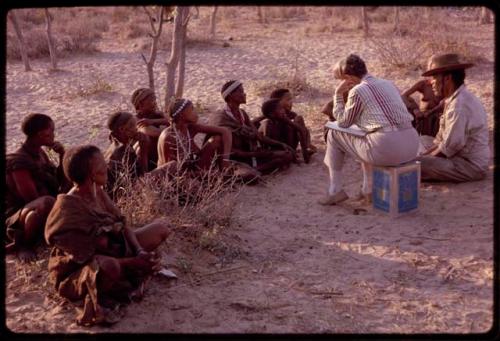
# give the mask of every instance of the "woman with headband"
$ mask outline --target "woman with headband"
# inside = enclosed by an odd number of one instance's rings
[[[231,150],[232,140],[231,132],[225,128],[199,124],[198,121],[198,116],[191,101],[186,99],[178,99],[173,102],[168,111],[172,122],[171,126],[163,130],[159,138],[158,145],[158,168],[172,161],[176,162],[178,167],[182,171],[191,171],[195,173],[207,170],[214,165],[221,169],[230,165],[229,160],[229,155]],[[199,133],[204,133],[210,136],[201,148],[194,141],[194,137]]]

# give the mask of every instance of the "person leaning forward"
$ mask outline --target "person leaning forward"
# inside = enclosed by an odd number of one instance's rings
[[[361,197],[369,198],[371,193],[371,166],[395,166],[413,160],[417,155],[419,141],[417,132],[412,126],[411,122],[413,118],[406,109],[398,90],[392,82],[371,76],[368,72],[364,61],[357,55],[351,54],[338,62],[334,77],[342,80],[335,90],[333,111],[332,115],[337,121],[340,127],[345,128],[355,124],[368,133],[362,137],[338,130],[329,130],[327,138],[327,146],[324,161],[329,170],[330,182],[327,195],[318,202],[323,205],[334,205],[349,198],[343,189],[342,172],[344,164],[345,155],[349,154],[362,162],[363,182],[361,189]]]
[[[487,115],[483,106],[478,98],[467,89],[464,83],[465,75],[465,69],[470,68],[474,64],[461,62],[459,54],[442,54],[432,56],[429,61],[428,70],[421,75],[431,78],[432,87],[436,96],[442,96],[444,100],[444,112],[440,119],[440,126],[436,137],[422,136],[421,140],[426,150],[419,158],[421,162],[421,172],[422,180],[447,181],[460,182],[484,179],[486,175],[490,154],[487,120]]]

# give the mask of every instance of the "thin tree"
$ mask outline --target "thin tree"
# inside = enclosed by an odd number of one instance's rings
[[[368,36],[369,30],[369,24],[366,7],[364,6],[361,7],[360,16],[360,22],[359,26],[363,28],[364,35],[365,37]]]
[[[182,35],[181,50],[179,60],[178,76],[177,80],[176,91],[176,97],[181,98],[183,94],[185,78],[185,69],[186,57],[187,35],[187,29],[190,18],[189,7],[187,7],[187,11],[184,11],[183,15],[182,28]]]
[[[141,55],[146,65],[148,74],[149,84],[149,88],[155,93],[154,69],[154,65],[156,60],[158,47],[159,39],[161,35],[164,21],[163,19],[165,10],[165,6],[160,6],[157,10],[155,17],[144,5],[143,7],[145,12],[149,19],[151,30],[150,36],[152,41],[151,47],[148,59],[141,52]]]
[[[189,8],[185,6],[176,6],[175,10],[174,19],[174,28],[172,34],[171,53],[169,59],[167,63],[167,78],[166,82],[165,103],[165,108],[168,108],[171,100],[176,92],[175,89],[175,82],[176,72],[180,57],[182,48],[182,42],[184,34],[183,29],[183,23],[185,18],[184,13],[189,13]]]
[[[399,8],[400,7],[396,6],[394,8],[394,27],[393,29],[396,34],[400,35],[400,25]]]
[[[211,16],[210,25],[210,35],[211,39],[214,39],[216,34],[216,15],[218,10],[218,6],[214,6]]]
[[[263,24],[267,24],[268,22],[266,15],[266,12],[265,7],[263,10],[261,6],[257,6],[258,17],[259,23]]]
[[[49,12],[48,8],[44,8],[45,12],[47,26],[46,27],[48,44],[52,68],[54,70],[58,69],[57,68],[57,61],[56,50],[55,48],[51,30],[52,28],[52,24],[53,18]]]
[[[22,32],[18,24],[17,18],[16,14],[14,10],[11,10],[8,14],[8,18],[9,18],[13,26],[19,41],[20,51],[22,60],[24,64],[25,70],[26,71],[31,71],[32,69],[29,62],[29,59],[25,42],[23,37]]]
[[[492,18],[491,13],[489,9],[485,7],[482,7],[481,10],[480,19],[479,23],[482,24],[488,24],[492,22]]]
[[[431,15],[432,8],[427,6],[425,7],[424,8],[424,17],[427,19],[429,19]]]

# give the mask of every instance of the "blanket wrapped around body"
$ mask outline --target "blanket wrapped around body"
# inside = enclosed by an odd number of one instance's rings
[[[68,194],[59,194],[55,204],[48,217],[45,230],[45,238],[48,244],[53,247],[48,264],[49,276],[60,296],[64,297],[73,302],[83,300],[83,310],[77,315],[77,324],[88,325],[108,321],[103,306],[107,308],[115,306],[117,302],[129,302],[129,294],[142,283],[143,278],[129,276],[114,286],[112,296],[108,293],[104,294],[100,292],[97,279],[99,271],[99,264],[96,258],[97,254],[120,258],[133,256],[133,252],[124,235],[124,217],[90,205],[76,195]],[[97,251],[97,240],[104,233],[108,239],[107,251]]]
[[[23,145],[16,152],[7,154],[5,159],[6,163],[5,168],[6,179],[5,204],[5,222],[7,249],[14,250],[22,244],[23,232],[23,228],[20,223],[21,213],[23,208],[28,202],[24,200],[18,190],[11,174],[16,171],[23,170],[28,171],[40,196],[47,195],[56,196],[59,189],[58,170],[50,161],[45,152],[42,149],[39,154],[34,154],[28,151]]]

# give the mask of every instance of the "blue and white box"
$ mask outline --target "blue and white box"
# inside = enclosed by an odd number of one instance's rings
[[[418,208],[420,180],[420,161],[412,161],[412,162],[393,167],[373,167],[373,177],[372,198],[373,208],[389,214],[393,216],[412,211]]]

